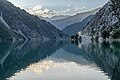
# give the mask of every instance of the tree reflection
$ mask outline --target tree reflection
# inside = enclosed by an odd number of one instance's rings
[[[35,41],[31,41],[29,42],[24,42],[14,43],[14,44],[6,42],[0,43],[0,62],[1,66],[0,71],[0,80],[5,80],[10,77],[14,75],[14,73],[15,73],[21,70],[26,68],[28,66],[33,63],[35,63],[46,58],[56,51],[58,49],[63,46],[63,42],[59,41],[37,41],[33,42]]]
[[[108,42],[104,41],[100,43],[98,43],[94,42],[87,45],[84,45],[83,43],[82,50],[84,50],[84,55],[85,53],[87,57],[86,58],[88,61],[92,61],[93,63],[97,64],[98,68],[99,66],[101,70],[109,76],[111,80],[120,80],[120,42],[118,41]]]

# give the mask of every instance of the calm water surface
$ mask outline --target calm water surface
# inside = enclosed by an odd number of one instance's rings
[[[32,41],[28,42],[21,42],[17,43],[1,42],[0,45],[0,80],[120,80],[120,42],[104,42],[98,43],[94,42],[90,43],[78,43],[63,41]]]

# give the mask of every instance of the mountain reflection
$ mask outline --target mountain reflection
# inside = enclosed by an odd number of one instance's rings
[[[45,42],[41,41],[33,41],[31,42],[25,42],[21,43],[23,42],[13,44],[6,42],[0,43],[0,66],[1,64],[0,73],[0,80],[5,80],[10,77],[14,75],[13,74],[19,71],[24,69],[28,66],[33,63],[35,63],[42,59],[46,58],[56,51],[58,49],[61,47],[62,47],[63,43],[58,41],[49,41]]]
[[[108,42],[104,41],[100,43],[93,42],[88,44],[83,45],[85,44],[81,44],[81,48],[79,48],[83,50],[80,50],[84,52],[81,54],[85,59],[86,59],[90,62],[88,63],[93,63],[97,65],[103,72],[104,70],[104,74],[105,72],[107,76],[108,75],[111,80],[120,80],[120,42],[118,41]],[[76,53],[78,53],[77,51]]]
[[[120,80],[120,42],[115,41],[111,42],[102,42],[100,43],[96,42],[86,43],[81,43],[77,42],[77,44],[72,42],[72,45],[70,42],[62,41],[32,41],[28,42],[21,42],[17,43],[3,42],[0,43],[0,80],[5,80],[13,76],[14,76],[14,74],[26,69],[26,68],[34,70],[34,72],[38,74],[42,74],[44,70],[48,70],[51,67],[57,67],[61,66],[65,68],[65,66],[69,65],[72,66],[69,62],[72,62],[72,64],[77,64],[76,67],[81,65],[87,65],[92,67],[96,67],[100,69],[102,71],[112,80]]]

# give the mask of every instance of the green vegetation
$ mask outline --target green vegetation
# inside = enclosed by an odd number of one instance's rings
[[[103,39],[109,38],[111,36],[112,39],[120,39],[120,29],[119,28],[117,29],[109,29],[102,31],[101,36]],[[113,32],[112,33],[112,34],[109,33]]]
[[[113,9],[116,10],[119,8],[120,8],[120,0],[111,0]]]
[[[71,39],[78,40],[79,40],[79,34],[75,34],[77,35],[73,35],[72,34]]]
[[[120,29],[116,29],[114,30],[113,31],[113,32],[111,36],[113,39],[120,39]]]
[[[75,36],[76,41],[77,40],[79,39],[79,35],[77,33]]]
[[[101,32],[101,37],[104,39],[109,38],[110,34],[110,30],[105,30]]]
[[[120,0],[111,0],[112,4],[113,5],[111,5],[114,12],[114,14],[112,15],[115,15],[120,21],[120,16],[119,18],[120,12],[119,14],[120,8]],[[120,37],[120,31],[119,26],[120,28],[119,24],[120,26],[120,22],[118,22],[117,25],[114,26],[113,28],[114,28],[112,32],[111,37],[114,39],[119,39]]]
[[[114,14],[112,15],[115,15],[120,21],[120,17],[118,16],[119,14],[118,10],[120,9],[120,0],[111,0],[112,4],[113,5],[111,5],[114,12]]]
[[[72,34],[71,39],[74,39],[74,35],[73,36]]]

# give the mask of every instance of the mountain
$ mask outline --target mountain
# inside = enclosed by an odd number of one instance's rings
[[[0,26],[1,24],[0,29],[1,27],[0,33],[3,33],[1,34],[0,34],[0,38],[3,38],[3,36],[5,37],[9,36],[9,38],[17,40],[16,39],[43,39],[56,39],[61,38],[65,35],[61,31],[54,27],[53,25],[46,21],[41,19],[36,16],[32,15],[28,13],[24,10],[19,9],[21,8],[16,7],[11,3],[5,0],[0,0]],[[16,37],[17,36],[19,37]]]
[[[92,36],[93,37],[102,37],[103,39],[110,38],[117,39],[115,38],[120,38],[120,1],[118,0],[112,0],[110,1],[104,5],[102,9],[100,9],[100,11],[94,15],[94,17],[92,19],[83,31],[82,33],[84,34],[88,34]]]
[[[45,10],[41,5],[35,5],[35,6],[28,8],[25,9],[27,12],[33,15],[45,17],[51,17],[55,15],[56,13],[55,12],[51,10],[46,8]]]
[[[45,9],[41,6],[40,5],[36,5],[36,6],[30,8],[26,8],[26,11],[31,14],[35,15],[42,19],[49,21],[63,19],[69,17],[69,15],[56,15],[56,12],[48,9]]]
[[[83,29],[91,19],[92,19],[93,15],[91,15],[85,18],[85,19],[80,22],[75,23],[65,27],[62,31],[66,34],[70,36],[74,35],[80,31],[83,30]]]
[[[43,19],[51,22],[52,21],[64,19],[70,17],[69,15],[57,15],[59,16],[55,16],[48,18],[50,17],[41,17],[41,16],[39,17]]]
[[[41,41],[29,41],[25,43],[24,42],[18,43],[20,42],[10,44],[12,43],[9,42],[0,42],[0,53],[1,51],[0,58],[0,76],[3,76],[1,77],[0,78],[0,80],[6,80],[6,78],[9,78],[14,75],[14,74],[22,69],[25,69],[30,65],[34,63],[36,63],[47,58],[49,58],[47,57],[53,54],[64,45],[64,42],[58,41],[59,40],[54,41],[56,40],[49,41],[45,41],[39,40]]]
[[[99,11],[100,8],[97,8],[97,9],[90,11],[81,13],[77,13],[77,14],[64,19],[52,21],[51,23],[57,27],[57,28],[61,30],[65,28],[67,26],[81,21],[90,15],[92,15]]]
[[[0,23],[0,37],[2,41],[3,37],[5,39],[10,39],[11,36],[8,29],[6,27],[1,21]]]

